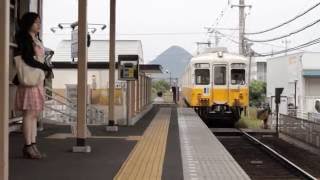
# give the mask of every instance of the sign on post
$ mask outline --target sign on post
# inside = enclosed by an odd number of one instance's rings
[[[76,27],[72,30],[71,37],[71,58],[73,59],[78,58],[78,27]]]
[[[119,76],[119,80],[131,81],[136,80],[138,79],[139,67],[139,56],[137,55],[119,55],[118,58],[118,64]]]

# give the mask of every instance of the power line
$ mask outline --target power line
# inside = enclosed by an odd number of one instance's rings
[[[320,21],[320,19],[317,20],[312,23],[297,30],[288,34],[274,38],[270,39],[260,40],[254,40],[246,38],[247,41],[254,42],[268,42],[277,40],[289,37],[290,36],[296,34],[305,30],[319,23]]]
[[[247,35],[253,35],[265,33],[276,29],[288,24],[305,15],[320,5],[320,2],[316,4],[302,13],[287,21],[271,28],[261,31],[249,33],[244,33]]]
[[[120,33],[116,35],[125,36],[158,36],[175,35],[198,35],[205,34],[208,32],[153,32],[149,33]],[[57,34],[47,33],[43,33],[46,35],[57,35],[61,36],[66,35],[71,35],[68,33],[61,33]],[[109,36],[106,34],[95,34],[93,35],[104,36]]]
[[[218,33],[226,39],[233,42],[234,43],[239,45],[239,42],[236,40],[232,38],[236,38],[239,36],[234,36],[234,32],[233,34],[227,34],[219,32]],[[257,42],[258,44],[267,45],[273,47],[281,48],[285,48],[285,46],[282,46],[269,43],[265,42]]]
[[[308,47],[316,44],[320,43],[320,38],[316,38],[318,39],[315,39],[306,43],[302,44],[292,48],[286,49],[288,50],[283,50],[267,54],[255,53],[257,54],[256,57],[262,57],[276,55],[284,53],[293,51]]]
[[[223,18],[228,11],[230,6],[230,2],[228,0],[228,3],[220,13],[218,17],[217,16],[215,23],[211,26],[216,27],[220,24],[220,23]]]
[[[231,39],[236,36],[226,34],[219,32],[217,32],[221,35],[225,37],[224,38],[236,44],[239,44],[239,42],[234,39]],[[273,47],[281,48],[285,48],[288,49],[284,46],[282,46],[269,43],[265,42],[258,42],[258,44],[267,45]],[[307,52],[304,50],[299,50],[302,52]],[[270,55],[274,55],[274,53],[270,53]],[[281,52],[284,53],[285,53],[285,51]],[[312,42],[315,40],[311,41]]]

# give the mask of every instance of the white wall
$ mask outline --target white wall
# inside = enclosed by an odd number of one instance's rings
[[[303,109],[304,103],[303,99],[304,95],[304,80],[302,77],[302,73],[301,54],[296,54],[292,55],[273,58],[267,61],[267,96],[270,100],[270,97],[275,95],[275,88],[284,88],[282,95],[288,98],[287,103],[294,103],[295,81],[297,81],[297,105],[299,109]]]
[[[55,89],[63,89],[65,88],[65,84],[77,84],[77,70],[75,69],[54,69],[53,71],[55,76],[52,82],[52,88]],[[94,75],[96,76],[97,88],[106,88],[108,87],[109,75],[109,71],[107,70],[95,70],[89,69],[88,72],[88,84],[92,85],[92,76]],[[118,76],[118,72],[116,69],[115,78],[117,82]]]

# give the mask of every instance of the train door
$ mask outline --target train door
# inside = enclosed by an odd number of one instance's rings
[[[212,89],[211,98],[214,104],[226,104],[224,103],[228,102],[228,91],[227,72],[227,65],[225,64],[214,64],[212,68],[212,78],[213,80],[212,85]]]

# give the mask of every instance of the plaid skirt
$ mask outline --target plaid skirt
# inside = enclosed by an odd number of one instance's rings
[[[43,84],[40,84],[40,85],[32,87],[21,86],[18,86],[16,94],[15,103],[15,109],[18,111],[30,110],[43,111],[45,99],[44,92],[44,88]]]

